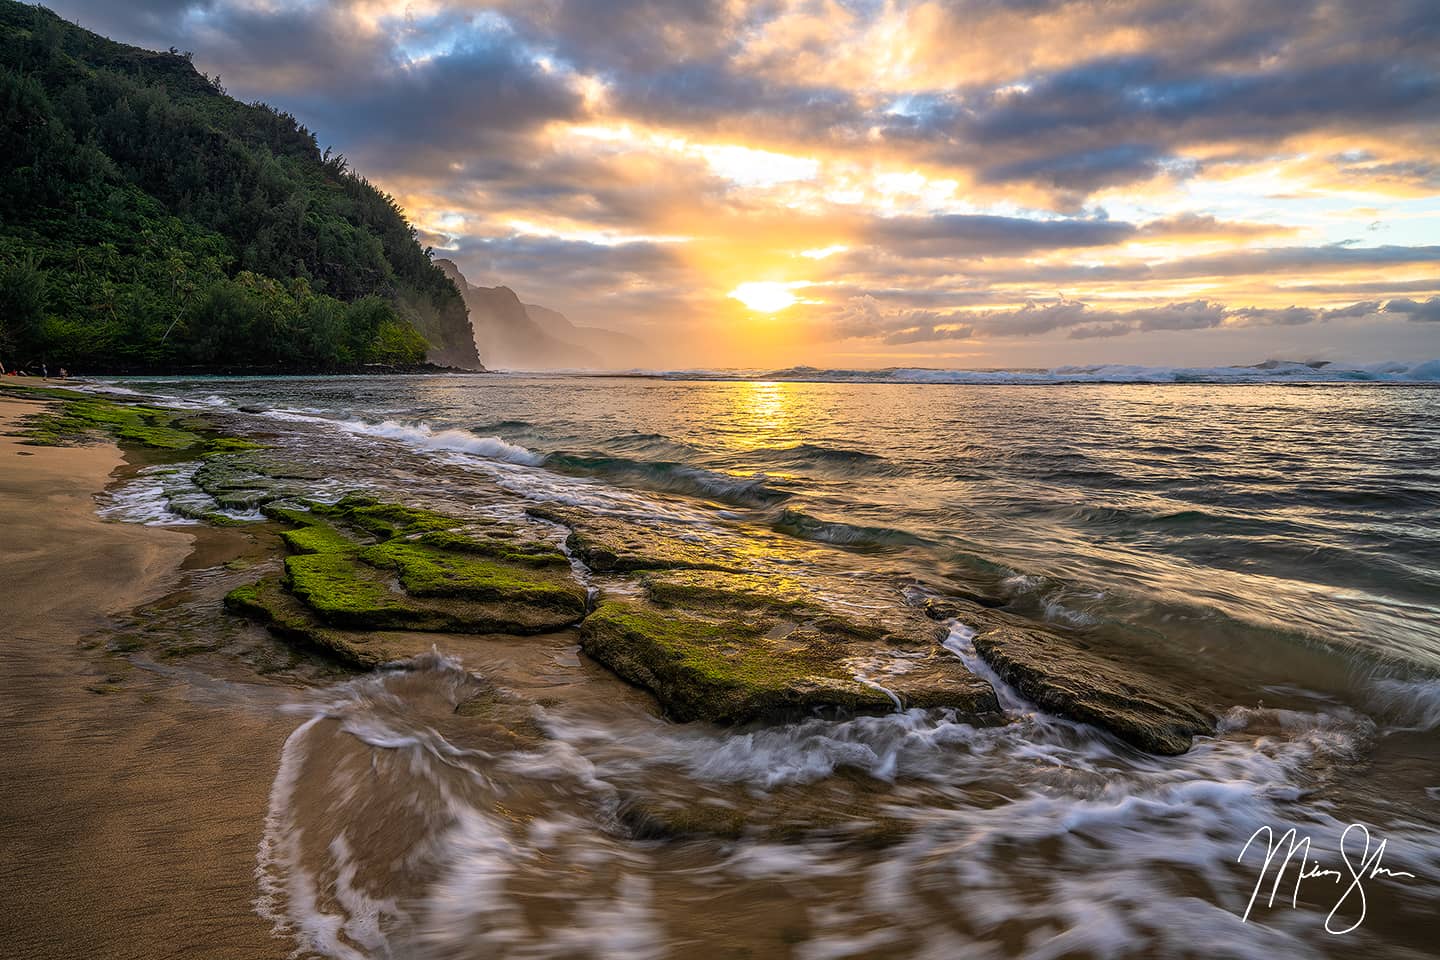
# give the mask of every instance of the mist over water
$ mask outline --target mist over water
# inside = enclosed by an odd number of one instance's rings
[[[734,730],[660,722],[645,700],[575,653],[573,641],[449,650],[297,698],[259,849],[259,909],[306,952],[331,957],[647,956],[1143,956],[1212,956],[1424,956],[1440,877],[1440,510],[1440,389],[1420,383],[1024,383],[1005,385],[812,375],[765,381],[525,376],[125,381],[126,388],[208,407],[324,472],[321,496],[354,489],[455,510],[517,516],[527,502],[565,503],[652,523],[765,571],[806,579],[838,603],[902,603],[933,595],[971,595],[1052,625],[1225,706],[1221,732],[1176,759],[1143,756],[1087,726],[1046,715],[993,677],[1011,724],[978,729],[941,710]],[[1370,884],[1369,920],[1343,938],[1325,934],[1328,888],[1241,922],[1257,870],[1236,857],[1258,826],[1298,826],[1334,866],[1341,830],[1355,820],[1389,842],[1386,863],[1418,879]],[[183,463],[139,476],[102,507],[114,518],[170,523],[194,496]],[[522,747],[454,712],[477,688],[522,692],[543,742]],[[647,834],[636,809],[732,810],[747,826],[734,836],[662,840]],[[958,621],[945,647],[988,678]]]

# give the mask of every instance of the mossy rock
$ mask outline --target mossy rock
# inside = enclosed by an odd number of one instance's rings
[[[634,839],[656,841],[712,839],[717,840],[739,840],[749,831],[749,820],[745,812],[731,805],[631,796],[622,800],[616,811],[616,819]]]
[[[243,510],[258,509],[265,513],[269,505],[302,494],[308,486],[323,475],[319,470],[308,470],[268,453],[251,451],[242,453],[220,453],[208,455],[193,476],[194,482],[223,508]]]
[[[1179,755],[1188,751],[1196,735],[1215,733],[1216,717],[1173,690],[1163,681],[1083,649],[1069,639],[1047,631],[991,623],[982,628],[973,639],[976,652],[1008,683],[1042,709],[1105,729],[1140,750],[1162,755]]]
[[[716,558],[712,550],[668,535],[656,527],[561,507],[533,506],[526,509],[530,516],[568,527],[567,547],[591,569],[602,573],[670,569],[734,570],[735,565]]]
[[[586,611],[586,592],[570,575],[568,565],[541,567],[501,563],[483,556],[436,547],[422,541],[391,540],[362,551],[361,558],[372,567],[395,569],[405,593],[418,598],[457,598],[482,601],[508,601],[539,606],[571,614],[577,621]]]
[[[488,686],[456,706],[455,713],[482,726],[481,734],[489,734],[489,739],[502,741],[501,745],[511,750],[533,750],[547,739],[547,735],[536,720],[533,702],[509,696],[493,686]]]
[[[426,652],[429,648],[406,638],[387,637],[384,633],[347,631],[334,629],[319,621],[307,607],[285,589],[277,578],[272,577],[231,591],[225,598],[225,605],[231,611],[258,621],[280,638],[326,655],[348,666],[362,670],[373,670],[385,664]]]
[[[790,577],[722,571],[671,570],[646,576],[643,580],[644,591],[651,601],[661,606],[710,611],[717,613],[763,609],[771,612],[821,616],[828,612],[822,599],[800,581]]]
[[[619,824],[635,839],[653,841],[731,841],[747,838],[767,842],[789,843],[819,841],[869,849],[888,847],[903,841],[914,831],[911,823],[884,812],[892,798],[885,789],[876,789],[877,780],[841,777],[827,782],[784,786],[758,794],[742,786],[720,787],[718,793],[699,797],[657,796],[644,793],[623,794],[614,814]]]
[[[419,537],[418,541],[423,544],[457,552],[482,555],[508,563],[539,567],[569,567],[569,561],[562,552],[547,544],[518,540],[513,532],[498,528],[487,530],[483,537],[450,530],[429,532]]]
[[[422,629],[434,619],[389,586],[382,574],[361,563],[346,551],[291,555],[285,559],[286,587],[324,621],[338,626],[362,629]]]
[[[852,596],[847,604],[838,596],[826,596],[800,579],[781,575],[702,570],[667,570],[648,573],[641,582],[648,599],[660,606],[700,612],[711,616],[780,617],[805,621],[819,631],[856,640],[896,646],[928,647],[943,640],[946,631],[916,610],[900,603],[890,605],[876,604],[874,596]]]
[[[91,395],[60,390],[28,389],[22,393],[60,401],[53,409],[29,418],[20,432],[26,444],[41,446],[62,446],[93,442],[97,435],[110,437],[122,443],[165,450],[214,452],[249,443],[240,439],[220,436],[209,424],[191,414],[141,404],[123,403]]]
[[[1043,710],[1101,728],[1140,750],[1161,755],[1180,755],[1189,750],[1196,735],[1214,734],[1217,722],[1214,713],[1173,689],[1163,677],[1144,670],[1125,658],[1093,649],[1076,637],[1048,629],[1014,615],[961,599],[949,598],[926,606],[932,616],[956,619],[976,631],[972,641],[975,651],[1002,679]]]
[[[304,526],[282,532],[281,537],[292,552],[299,554],[337,553],[353,553],[358,548],[354,542],[343,536],[333,527],[306,514],[308,518]]]
[[[613,600],[601,604],[582,624],[582,649],[623,678],[652,692],[668,716],[681,722],[699,720],[726,724],[784,720],[816,713],[843,715],[883,713],[897,709],[891,694],[856,676],[855,657],[871,652],[846,638],[828,635],[808,625],[774,619],[703,619],[641,602]],[[973,716],[993,716],[999,710],[990,685],[968,673],[959,662],[936,653],[922,670],[905,674],[898,695],[905,706],[946,706]]]
[[[567,559],[548,545],[527,541],[495,526],[494,535],[476,539],[452,529],[468,522],[431,511],[349,496],[338,503],[305,509],[282,503],[266,504],[265,515],[291,527],[280,534],[289,548],[283,580],[235,591],[227,601],[231,609],[263,619],[277,635],[312,645],[354,665],[374,667],[379,661],[368,652],[376,648],[369,638],[399,632],[527,635],[554,631],[578,623],[586,611],[586,592],[571,576]],[[393,640],[378,646],[390,660],[397,649],[424,652],[413,642],[398,644]]]
[[[348,495],[335,504],[312,504],[311,508],[315,513],[332,518],[345,525],[354,527],[382,541],[422,532],[451,530],[467,522],[431,510],[383,502],[362,495]]]
[[[324,622],[335,627],[364,631],[397,630],[456,633],[505,633],[523,635],[553,631],[577,623],[584,614],[582,593],[578,609],[534,602],[534,593],[496,594],[485,598],[454,596],[416,597],[393,587],[389,576],[346,551],[293,555],[285,558],[286,587]]]

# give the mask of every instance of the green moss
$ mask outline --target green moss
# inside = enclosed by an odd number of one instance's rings
[[[232,452],[239,452],[264,448],[263,444],[254,441],[232,437],[219,437],[209,441],[210,455]]]
[[[540,567],[551,566],[568,566],[568,560],[563,553],[546,544],[520,541],[494,534],[482,538],[447,530],[427,533],[418,538],[420,543],[457,552],[478,554],[511,563]]]
[[[884,693],[862,684],[841,669],[834,651],[813,637],[803,645],[769,637],[772,622],[731,620],[714,622],[630,602],[612,601],[602,604],[582,625],[582,649],[623,677],[652,691],[670,716],[676,719],[735,723],[755,719],[777,719],[791,713],[822,706],[858,712],[888,710],[893,704]]]
[[[662,606],[714,611],[765,610],[777,614],[800,614],[823,615],[825,611],[819,599],[796,579],[772,575],[746,574],[715,571],[688,571],[673,571],[647,576],[643,582],[647,596],[654,602]]]
[[[224,602],[227,607],[237,612],[252,613],[261,613],[264,609],[260,596],[261,584],[257,582],[232,589],[226,596]]]
[[[734,566],[718,560],[710,549],[666,534],[658,528],[563,507],[535,506],[526,509],[531,516],[568,527],[570,531],[566,542],[569,549],[592,569],[599,572],[619,572],[676,569],[729,570]]]
[[[434,632],[531,634],[556,630],[579,622],[585,613],[586,592],[572,577],[564,556],[546,546],[511,536],[478,538],[447,532],[464,521],[434,512],[352,496],[332,505],[312,504],[310,510],[270,503],[261,507],[268,517],[291,526],[280,534],[292,553],[285,560],[284,580],[236,590],[226,600],[231,610],[261,619],[278,635],[324,649],[351,664],[362,663],[349,648],[357,645],[374,652],[369,638],[386,634],[385,651],[410,656],[428,649],[431,643],[408,634]],[[404,638],[388,631],[406,631]]]
[[[97,435],[109,436],[123,443],[165,450],[219,452],[255,445],[247,441],[217,435],[207,425],[183,413],[140,404],[124,404],[97,397],[65,391],[30,391],[26,393],[65,394],[65,399],[52,409],[29,418],[21,432],[27,444],[41,446],[61,446],[93,442]]]
[[[231,590],[223,603],[233,612],[265,624],[271,632],[290,642],[317,650],[349,666],[361,669],[374,669],[403,655],[368,634],[337,631],[323,625],[273,577]]]
[[[312,518],[308,524],[299,528],[282,532],[282,538],[291,551],[298,554],[341,553],[353,553],[358,546],[329,525]]]
[[[427,509],[409,507],[398,504],[380,502],[368,497],[351,495],[332,505],[313,505],[314,511],[352,525],[381,539],[387,539],[424,532],[450,530],[465,522]]]
[[[65,400],[86,399],[91,395],[74,390],[36,385],[26,379],[9,377],[0,377],[0,391],[8,391],[13,395],[32,400],[45,399]]]
[[[309,509],[291,507],[272,502],[262,506],[261,511],[267,518],[295,526],[310,526],[321,522]]]
[[[416,624],[421,618],[411,604],[378,578],[377,574],[344,552],[291,555],[285,559],[286,585],[293,594],[326,621],[341,626],[352,626],[364,629],[402,628]]]
[[[365,550],[360,557],[373,566],[398,570],[404,591],[415,597],[453,597],[476,600],[504,600],[545,606],[583,614],[585,607],[585,591],[569,577],[568,572],[547,576],[533,569],[500,563],[472,555],[443,550],[423,543],[399,540],[392,540]]]

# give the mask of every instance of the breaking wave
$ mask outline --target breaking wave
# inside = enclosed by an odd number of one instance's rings
[[[681,380],[766,380],[808,382],[955,384],[1172,383],[1334,383],[1361,382],[1440,383],[1440,358],[1423,361],[1388,361],[1364,364],[1268,360],[1254,365],[1197,367],[1157,366],[1118,364],[1070,365],[1051,368],[979,369],[892,368],[870,369],[832,369],[798,366],[768,371],[715,370],[629,371],[626,375]]]
[[[361,421],[338,421],[337,426],[352,434],[395,440],[421,450],[464,453],[489,459],[529,466],[540,466],[544,461],[544,457],[524,447],[510,443],[496,436],[481,436],[462,429],[447,429],[435,430],[426,423],[407,425],[390,420],[377,424]]]
[[[665,492],[685,494],[739,506],[764,506],[784,500],[789,495],[767,485],[764,475],[736,476],[670,461],[649,461],[618,457],[593,456],[559,453],[544,458],[543,463],[547,468],[567,473],[590,476]]]

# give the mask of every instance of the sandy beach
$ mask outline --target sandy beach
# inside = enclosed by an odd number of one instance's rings
[[[279,742],[287,731],[251,714],[199,702],[186,684],[108,653],[91,639],[116,616],[173,591],[197,538],[186,532],[99,520],[93,498],[126,463],[114,444],[68,448],[26,446],[0,435],[0,529],[5,530],[0,562],[3,627],[0,632],[0,764],[5,781],[0,819],[0,884],[15,894],[0,917],[0,939],[8,956],[44,958],[274,957],[284,952],[252,909],[254,850]],[[0,433],[12,433],[18,420],[41,406],[4,396],[0,401]]]

